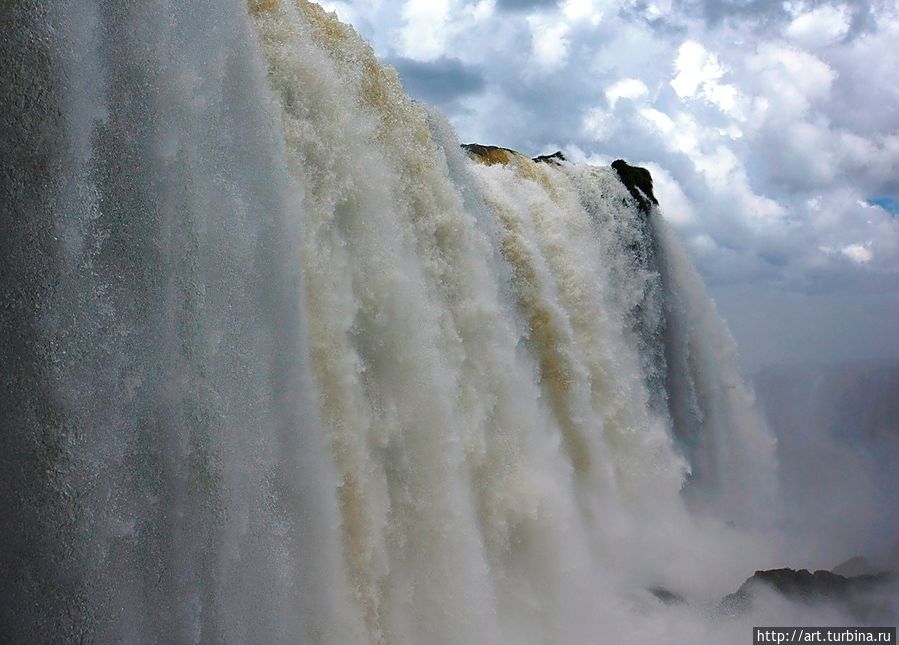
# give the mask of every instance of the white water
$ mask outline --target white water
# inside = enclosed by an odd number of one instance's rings
[[[23,181],[41,189],[10,192],[22,218],[9,228],[9,274],[20,284],[8,312],[10,420],[25,432],[6,453],[3,485],[20,491],[20,526],[10,532],[18,606],[42,606],[37,619],[3,616],[21,637],[109,642],[496,643],[674,642],[713,630],[698,611],[660,609],[645,589],[660,584],[682,592],[703,609],[734,589],[771,554],[754,536],[773,500],[773,446],[737,370],[733,343],[680,246],[654,210],[648,223],[611,168],[541,164],[513,154],[507,164],[486,165],[467,159],[444,118],[405,96],[396,77],[351,30],[312,4],[254,0],[244,5],[75,3],[20,18],[39,38],[27,71],[39,89],[33,128],[38,154],[22,153]],[[692,466],[695,480],[681,492]]]

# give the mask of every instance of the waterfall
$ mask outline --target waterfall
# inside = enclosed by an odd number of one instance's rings
[[[485,157],[466,153],[443,115],[405,96],[397,77],[351,29],[307,0],[177,3],[88,0],[39,6],[17,3],[3,24],[3,176],[2,404],[3,580],[0,625],[17,642],[429,643],[582,643],[631,619],[633,596],[652,584],[677,582],[700,556],[734,558],[740,547],[710,555],[703,545],[718,538],[717,517],[750,527],[770,502],[774,447],[738,372],[733,341],[660,211],[637,200],[613,170],[502,151]]]

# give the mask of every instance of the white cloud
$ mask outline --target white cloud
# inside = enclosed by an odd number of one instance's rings
[[[708,234],[701,234],[690,237],[688,240],[689,245],[693,248],[694,251],[701,255],[708,255],[716,251],[717,251],[717,246],[713,239]]]
[[[583,129],[584,135],[596,141],[601,141],[609,137],[615,129],[616,125],[615,117],[609,112],[602,108],[596,108],[587,112],[583,120]]]
[[[728,72],[716,56],[708,51],[700,44],[694,41],[686,41],[680,46],[675,63],[676,74],[670,83],[675,92],[683,99],[694,97],[701,97],[713,104],[726,113],[735,113],[737,107],[739,94],[735,85],[718,82]]]
[[[436,59],[445,53],[448,39],[450,35],[447,28],[450,16],[450,0],[407,0],[401,13],[405,23],[401,31],[401,55],[413,59],[426,61]]]
[[[605,92],[606,98],[611,108],[614,108],[619,99],[623,99],[635,100],[645,97],[650,93],[647,87],[640,79],[627,78],[619,81],[608,87]]]
[[[874,255],[867,245],[856,243],[843,247],[840,252],[857,264],[865,264],[871,261]]]
[[[694,207],[675,178],[664,168],[652,162],[642,162],[650,171],[652,175],[654,192],[660,202],[666,220],[679,228],[685,228],[696,223],[696,218]]]
[[[807,52],[775,43],[762,43],[754,54],[748,57],[745,67],[750,76],[750,82],[756,94],[764,97],[768,106],[775,106],[777,114],[784,116],[798,115],[807,111],[814,102],[826,99],[837,74],[827,63]]]
[[[803,46],[812,47],[827,45],[846,36],[850,27],[850,16],[848,10],[843,6],[824,5],[799,15],[787,26],[786,35]]]
[[[675,129],[674,121],[666,114],[654,108],[646,108],[640,111],[640,115],[663,134],[669,135],[673,133]]]
[[[663,0],[656,3],[650,3],[645,7],[644,16],[650,20],[658,20],[671,12],[671,0]]]
[[[595,0],[566,0],[562,5],[562,11],[566,18],[572,23],[585,22],[593,26],[597,26],[602,19],[603,13]]]
[[[737,107],[739,95],[736,87],[730,84],[708,83],[703,86],[703,96],[710,102],[720,108],[723,112],[730,113],[734,113]]]
[[[563,66],[567,60],[569,45],[568,34],[571,26],[552,15],[532,15],[527,17],[532,43],[532,61],[542,73],[551,72]],[[533,76],[526,68],[525,76]]]
[[[492,0],[480,0],[472,4],[466,4],[463,9],[463,11],[469,14],[475,23],[482,23],[492,18],[494,7]]]
[[[709,54],[702,45],[694,41],[686,41],[680,46],[675,63],[676,75],[671,81],[671,85],[681,98],[691,97],[695,95],[704,83],[715,82],[723,76],[724,70],[720,65],[715,57]]]

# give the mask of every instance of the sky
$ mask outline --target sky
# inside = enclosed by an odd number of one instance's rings
[[[682,238],[739,343],[742,363],[749,372],[769,363],[830,362],[863,358],[899,358],[899,4],[892,2],[771,2],[756,0],[327,0],[320,3],[353,26],[400,75],[408,95],[441,108],[463,141],[505,146],[533,155],[563,150],[569,159],[604,165],[619,157],[651,169],[663,213]]]

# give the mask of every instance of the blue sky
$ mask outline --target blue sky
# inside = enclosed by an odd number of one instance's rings
[[[397,68],[408,94],[439,107],[450,119],[463,141],[502,145],[535,155],[563,149],[570,158],[604,165],[619,156],[652,169],[664,214],[679,232],[737,336],[746,367],[772,362],[899,356],[899,220],[895,217],[899,192],[899,10],[894,2],[769,2],[758,0],[371,0],[322,1],[370,42],[381,59]]]
[[[889,212],[895,216],[899,211],[899,200],[893,197],[887,196],[882,196],[869,199],[868,202],[872,205],[879,207]]]

